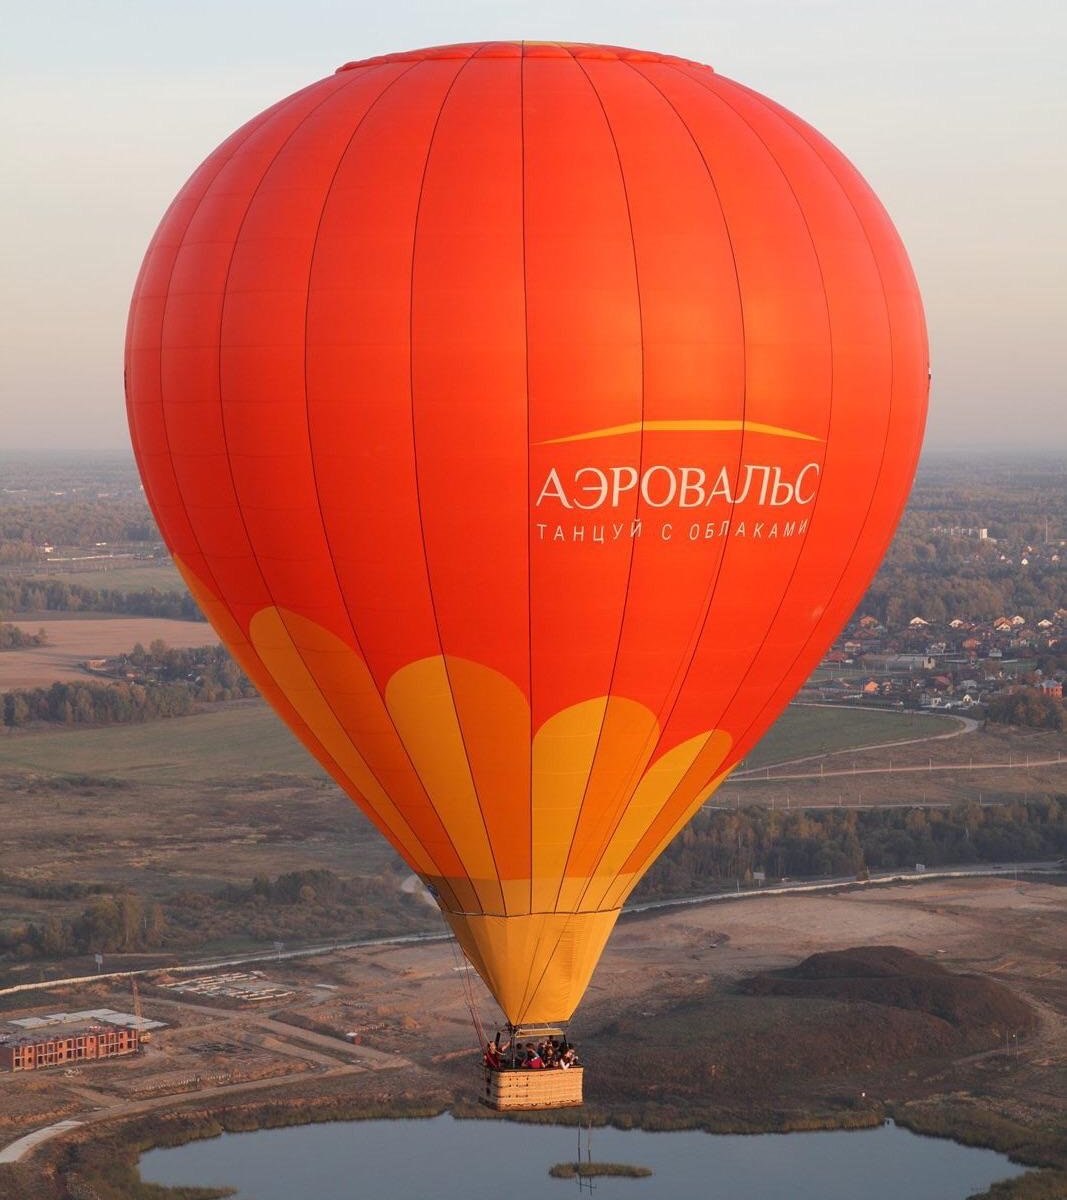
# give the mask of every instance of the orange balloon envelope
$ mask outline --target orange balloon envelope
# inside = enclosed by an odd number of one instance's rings
[[[778,715],[856,605],[884,552],[908,493],[922,437],[929,379],[921,302],[902,244],[872,191],[839,151],[787,110],[694,62],[615,47],[486,42],[356,61],[268,109],[222,143],[177,195],[150,245],[133,296],[126,357],[129,424],[148,499],[186,581],[227,645],[289,726],[433,891],[465,952],[513,1023],[567,1019],[580,999],[624,901],[650,864]]]

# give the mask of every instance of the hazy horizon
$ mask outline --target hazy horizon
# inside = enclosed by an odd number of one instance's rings
[[[446,42],[522,37],[629,44],[699,59],[777,99],[820,129],[850,157],[880,195],[907,245],[923,293],[930,332],[933,379],[927,451],[1044,451],[1067,444],[1067,288],[1067,238],[1061,224],[1067,201],[1067,164],[1051,150],[1062,142],[1067,100],[1057,48],[1065,42],[1067,10],[1049,0],[1024,0],[1011,8],[905,0],[891,7],[822,0],[802,5],[766,0],[738,6],[680,0],[654,10],[633,0],[538,3],[467,0],[452,10],[428,0],[398,0],[386,8],[308,0],[297,10],[276,0],[152,5],[151,14],[130,0],[106,0],[91,8],[29,6],[8,16],[0,88],[11,117],[0,131],[5,165],[0,211],[8,235],[0,294],[6,318],[0,344],[0,409],[6,450],[127,451],[121,351],[128,301],[143,252],[168,202],[198,163],[234,128],[277,99],[351,59],[390,50]]]

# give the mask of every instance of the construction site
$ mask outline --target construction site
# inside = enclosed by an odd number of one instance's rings
[[[165,1028],[165,1022],[144,1018],[138,982],[134,979],[131,987],[134,1012],[130,1013],[108,1008],[95,1008],[78,1011],[28,1015],[0,1024],[0,1071],[24,1072],[137,1054],[151,1040],[153,1031]]]
[[[96,1024],[62,1023],[47,1032],[12,1037],[0,1041],[0,1069],[16,1071],[40,1070],[44,1068],[115,1057],[134,1053],[140,1048],[142,1035],[129,1027],[109,1028]]]
[[[353,993],[341,980],[327,979],[319,966],[299,961],[280,963],[269,973],[254,967],[154,974],[136,981],[120,977],[73,984],[42,992],[28,991],[20,1008],[10,1007],[0,1020],[0,1151],[28,1130],[72,1120],[83,1121],[166,1107],[183,1097],[252,1093],[263,1088],[395,1068],[405,1062],[392,1047],[417,1024],[382,996]]]

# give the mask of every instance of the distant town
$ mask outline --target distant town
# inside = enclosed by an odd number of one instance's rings
[[[874,703],[902,707],[967,710],[1028,686],[1050,700],[1063,701],[1063,674],[1046,674],[1039,664],[1067,652],[1067,608],[1060,608],[1033,621],[1018,613],[979,621],[956,617],[944,623],[930,622],[917,613],[902,628],[890,629],[873,615],[859,615],[846,628],[797,698],[802,701]]]

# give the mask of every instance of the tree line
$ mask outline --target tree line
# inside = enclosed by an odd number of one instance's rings
[[[153,588],[128,592],[51,580],[31,580],[4,578],[0,580],[0,612],[104,612],[114,614],[193,620],[206,620],[190,593],[161,591]]]
[[[9,960],[59,959],[77,955],[199,949],[208,944],[240,939],[266,943],[281,939],[297,941],[364,933],[403,933],[428,928],[429,909],[400,891],[392,876],[343,878],[325,868],[289,872],[272,879],[262,875],[246,883],[229,884],[211,893],[187,891],[161,901],[125,890],[93,895],[77,917],[53,916],[0,932],[0,957]],[[0,878],[0,891],[22,891],[17,881]]]
[[[1060,731],[1067,729],[1067,708],[1061,700],[1045,695],[1036,688],[1020,688],[1012,692],[993,697],[984,703],[986,721],[997,724]]]
[[[700,813],[663,854],[634,893],[635,900],[691,894],[700,889],[737,880],[751,880],[754,871],[763,870],[769,878],[859,875],[868,870],[912,869],[917,862],[930,866],[1057,859],[1067,855],[1067,796],[1059,795],[1026,802],[986,806],[970,803],[947,809],[902,808],[773,811],[755,807],[734,812],[712,811]]]
[[[1064,605],[1065,583],[1063,569],[1036,564],[1022,571],[1010,564],[948,563],[936,557],[923,561],[901,561],[899,551],[891,553],[868,590],[857,612],[874,616],[889,629],[900,629],[916,614],[933,623],[944,623],[958,617],[974,621],[991,620],[999,616],[1021,614],[1029,620],[1036,620],[1051,614]]]
[[[76,493],[57,496],[40,497],[16,503],[8,502],[0,506],[0,546],[33,551],[35,547],[48,543],[59,546],[87,546],[98,542],[113,543],[134,543],[159,542],[160,535],[143,496],[91,496]]]
[[[47,632],[40,628],[36,634],[32,634],[15,625],[0,621],[0,651],[37,647],[47,644]]]
[[[63,958],[78,954],[143,951],[161,947],[165,939],[166,923],[162,905],[127,891],[94,897],[78,916],[73,918],[54,916],[0,933],[0,956],[22,960]]]
[[[102,725],[134,723],[195,713],[198,704],[257,697],[256,688],[225,649],[219,645],[173,650],[157,639],[147,649],[139,643],[129,653],[108,661],[112,671],[132,678],[54,683],[48,687],[15,689],[0,694],[0,721],[9,728],[21,728],[36,723],[71,725]]]
[[[155,719],[188,715],[196,710],[196,697],[192,688],[179,683],[129,683],[57,682],[47,687],[11,690],[0,694],[0,709],[4,725],[10,728],[21,728],[34,723],[72,725],[105,725],[143,722]]]

